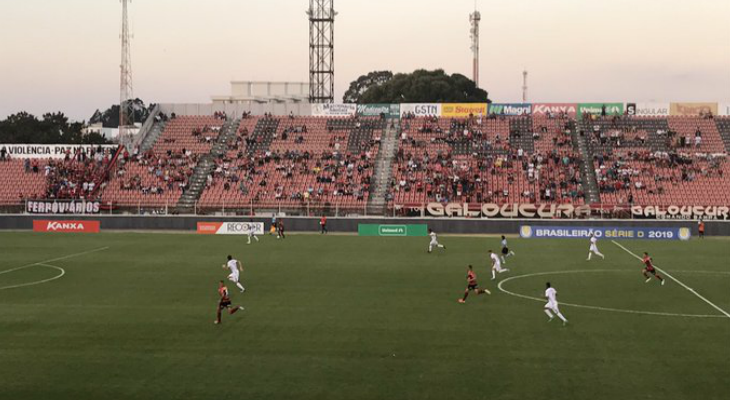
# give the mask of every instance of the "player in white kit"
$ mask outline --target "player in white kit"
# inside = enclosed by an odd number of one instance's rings
[[[510,271],[508,270],[510,269],[505,269],[501,267],[501,261],[499,256],[491,250],[489,250],[490,257],[492,264],[492,270],[491,268],[492,276],[492,280],[496,280],[496,273],[501,273]]]
[[[553,314],[557,315],[563,322],[563,325],[567,325],[568,321],[561,313],[559,310],[556,295],[557,297],[557,291],[553,288],[549,282],[546,283],[545,297],[548,301],[544,308],[545,313],[549,316],[549,322],[553,320],[554,316]]]
[[[248,240],[247,244],[251,245],[252,241],[252,237],[257,242],[259,242],[259,238],[255,235],[255,225],[252,220],[248,225],[248,232],[247,237],[248,235]]]
[[[591,261],[592,254],[595,254],[605,260],[605,256],[601,253],[599,251],[597,245],[597,240],[598,240],[595,235],[595,233],[591,233],[590,240],[590,244],[588,256],[587,261]]]
[[[431,229],[429,229],[430,242],[429,244],[428,253],[431,253],[434,247],[446,249],[446,247],[438,242],[437,236],[435,232]]]
[[[231,255],[228,255],[227,258],[228,259],[227,264],[224,264],[223,267],[224,269],[228,268],[230,270],[230,274],[228,276],[229,280],[236,284],[236,285],[242,293],[246,290],[240,282],[240,273],[244,269],[237,259],[233,259]]]
[[[515,255],[514,251],[509,250],[506,237],[503,234],[501,237],[502,240],[501,243],[502,248],[501,253],[502,251],[501,259],[502,263],[506,264],[506,258],[510,256],[514,256]]]

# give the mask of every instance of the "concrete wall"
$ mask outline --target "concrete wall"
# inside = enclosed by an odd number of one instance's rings
[[[346,232],[355,233],[359,223],[383,224],[426,224],[439,233],[492,234],[518,234],[520,225],[528,224],[533,226],[548,225],[573,226],[597,226],[687,227],[692,229],[692,234],[697,236],[697,224],[693,221],[676,221],[636,220],[632,221],[620,220],[539,220],[517,219],[511,220],[410,218],[406,219],[394,218],[334,218],[328,218],[328,229],[332,232]],[[195,231],[199,222],[245,221],[264,222],[268,228],[271,218],[212,217],[194,216],[100,216],[94,217],[72,216],[44,216],[10,215],[0,217],[0,230],[32,230],[33,220],[100,220],[102,230],[184,230]],[[319,218],[296,217],[285,217],[285,223],[288,231],[319,231]],[[730,236],[730,221],[706,221],[706,236]]]

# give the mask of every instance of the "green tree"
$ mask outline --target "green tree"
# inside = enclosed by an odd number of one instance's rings
[[[9,116],[4,120],[0,120],[0,143],[59,144],[105,144],[110,142],[99,134],[83,135],[84,122],[69,122],[68,118],[62,113],[45,113],[40,120],[35,116],[26,112],[21,112]]]
[[[345,93],[343,97],[343,103],[359,103],[361,99],[360,98],[367,90],[385,84],[393,78],[393,73],[390,71],[374,71],[360,77],[351,83],[349,88]]]
[[[383,83],[367,86],[363,92],[357,97],[357,102],[362,104],[375,103],[436,103],[459,102],[491,102],[488,98],[488,94],[485,90],[478,88],[472,80],[460,74],[447,75],[443,70],[439,69],[431,71],[421,69],[413,72],[396,74]],[[360,87],[357,82],[364,77],[360,78],[351,84],[351,89]],[[345,101],[349,98],[346,93]]]

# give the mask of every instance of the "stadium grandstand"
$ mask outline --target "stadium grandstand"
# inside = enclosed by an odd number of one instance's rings
[[[581,103],[568,106],[567,111],[540,112],[551,109],[551,104],[474,105],[484,113],[455,116],[413,114],[418,105],[404,104],[396,115],[363,115],[352,106],[341,116],[326,111],[307,116],[214,112],[209,115],[178,115],[174,105],[161,105],[131,147],[68,148],[61,156],[24,158],[22,150],[10,145],[3,149],[0,176],[7,184],[0,193],[0,203],[5,210],[22,210],[27,200],[100,201],[102,210],[111,213],[207,214],[222,213],[248,215],[275,210],[293,215],[403,215],[424,209],[427,203],[561,204],[588,205],[595,213],[623,216],[631,206],[726,206],[730,189],[727,156],[730,144],[730,116],[716,115],[717,107],[660,104],[654,108],[690,110],[696,115],[630,115],[636,105],[615,103],[595,105],[601,111],[584,113]],[[511,107],[521,107],[520,115],[504,115]]]

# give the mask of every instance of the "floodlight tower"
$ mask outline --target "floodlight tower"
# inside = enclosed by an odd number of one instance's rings
[[[476,0],[475,2],[475,8],[474,12],[470,14],[469,18],[471,27],[470,31],[471,43],[471,48],[473,55],[473,80],[478,88],[479,84],[479,26],[481,19],[480,12],[476,8]]]
[[[527,83],[528,71],[524,69],[522,74],[523,76],[522,96],[522,102],[525,103],[527,102],[527,98],[528,88]]]
[[[120,103],[119,126],[119,138],[122,143],[130,140],[131,130],[134,126],[133,87],[130,42],[130,36],[128,18],[128,4],[132,0],[120,0],[122,4],[122,21],[121,44],[120,84]]]
[[[307,14],[310,22],[309,41],[309,103],[332,103],[334,99],[334,19],[337,14],[334,10],[333,0],[311,0]]]

